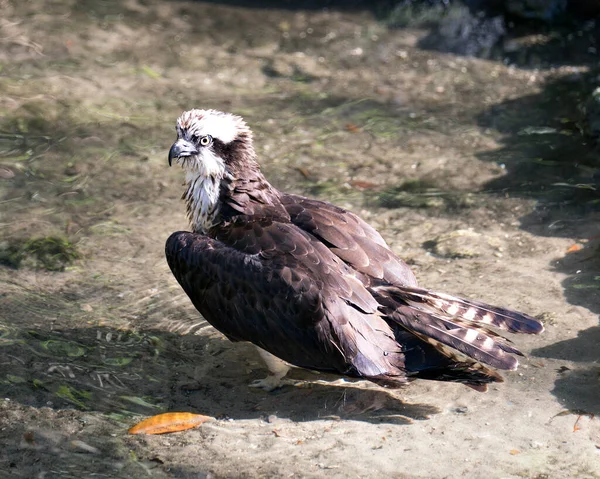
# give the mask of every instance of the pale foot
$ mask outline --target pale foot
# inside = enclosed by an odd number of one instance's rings
[[[289,379],[284,379],[280,377],[274,375],[270,375],[262,379],[252,381],[248,386],[252,388],[258,388],[262,389],[267,392],[270,392],[281,387],[285,385],[296,385],[296,381]]]
[[[249,384],[249,387],[260,388],[268,392],[276,389],[284,385],[290,384],[294,384],[294,381],[283,379],[291,368],[289,364],[266,351],[258,347],[257,348],[258,352],[268,367],[270,374],[265,378],[258,380],[256,380]]]

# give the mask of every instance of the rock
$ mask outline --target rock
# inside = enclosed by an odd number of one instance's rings
[[[436,255],[446,258],[472,258],[484,255],[498,255],[502,250],[502,242],[497,238],[489,237],[475,232],[470,229],[461,229],[440,235],[434,240],[426,244],[432,251]]]
[[[487,17],[484,12],[471,13],[467,8],[456,11],[455,15],[448,15],[440,25],[438,29],[438,34],[445,43],[449,51],[468,56],[476,56],[485,58],[490,57],[494,47],[502,38],[505,34],[505,28],[503,16]]]
[[[263,72],[266,76],[274,78],[287,78],[297,82],[311,82],[321,78],[326,78],[330,76],[328,69],[315,58],[311,56],[299,52],[292,55],[281,56],[275,57],[267,62],[263,68]]]
[[[425,38],[419,42],[419,47],[463,55],[487,58],[491,56],[494,49],[502,39],[506,32],[504,19],[502,15],[490,15],[484,11],[476,11],[456,2],[440,20],[436,28]]]

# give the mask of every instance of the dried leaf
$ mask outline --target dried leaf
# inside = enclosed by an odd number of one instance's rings
[[[378,186],[376,183],[374,183],[367,181],[357,180],[353,180],[349,182],[350,186],[360,189],[370,189],[374,188]]]
[[[587,416],[591,418],[589,419],[594,419],[594,414],[592,413],[586,413],[582,414],[579,414],[577,418],[573,428],[573,432],[575,432],[581,429],[581,426],[579,426],[579,423],[581,419],[583,416]]]
[[[562,410],[551,418],[552,419],[556,417],[566,416],[567,415],[572,414],[574,413],[570,410]]]
[[[211,419],[211,417],[187,412],[172,412],[170,413],[165,413],[153,416],[147,419],[142,421],[128,430],[129,434],[161,434],[177,432],[197,427]]]
[[[312,176],[311,175],[308,169],[304,167],[297,167],[296,169],[307,179],[308,179]]]
[[[581,245],[577,244],[573,244],[568,248],[566,252],[567,254],[579,251],[584,248]]]

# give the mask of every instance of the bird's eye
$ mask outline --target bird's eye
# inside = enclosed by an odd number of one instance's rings
[[[203,146],[208,146],[212,141],[212,137],[209,135],[207,135],[200,138],[200,145]]]

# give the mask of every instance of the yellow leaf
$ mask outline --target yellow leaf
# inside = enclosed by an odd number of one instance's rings
[[[141,422],[129,429],[129,434],[161,434],[177,432],[197,427],[212,418],[208,416],[184,412],[173,412],[169,413],[165,413],[153,416]]]

